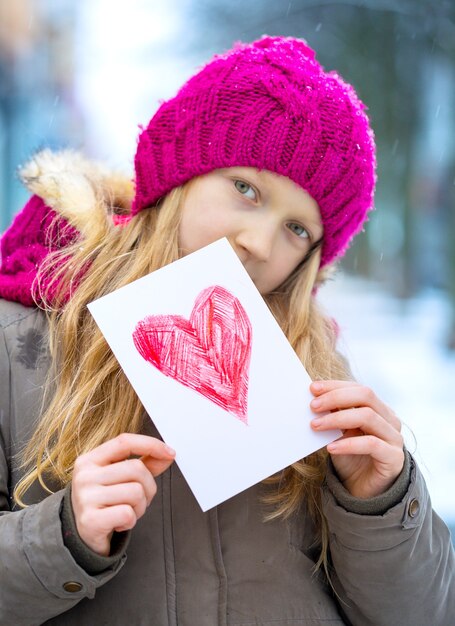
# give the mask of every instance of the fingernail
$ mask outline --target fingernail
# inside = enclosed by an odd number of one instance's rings
[[[311,401],[311,405],[313,408],[317,408],[321,406],[322,402],[320,399],[315,399]]]
[[[312,420],[312,424],[316,426],[318,426],[322,424],[323,422],[323,418],[316,418]]]
[[[165,449],[167,453],[171,455],[175,455],[176,454],[175,450],[166,444],[165,445]]]
[[[313,382],[312,384],[312,388],[316,391],[322,391],[323,389],[323,384],[320,382]]]
[[[334,442],[327,445],[327,449],[330,451],[335,451],[338,447],[338,443]]]

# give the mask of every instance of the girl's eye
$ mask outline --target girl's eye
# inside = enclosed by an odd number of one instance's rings
[[[292,223],[292,222],[287,224],[287,227],[295,234],[299,237],[303,239],[309,239],[310,235],[306,229],[301,225],[297,223]]]
[[[256,193],[252,186],[247,183],[241,180],[235,180],[234,183],[237,190],[243,195],[253,200],[257,199],[256,198]],[[247,195],[249,190],[252,195]]]

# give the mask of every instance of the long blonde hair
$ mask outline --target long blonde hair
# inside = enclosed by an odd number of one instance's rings
[[[50,493],[49,483],[64,485],[70,481],[76,457],[123,432],[140,432],[143,423],[144,409],[87,308],[88,303],[179,258],[178,231],[182,204],[190,182],[168,194],[159,205],[142,211],[124,227],[114,227],[111,218],[112,207],[101,201],[92,209],[100,214],[93,227],[72,245],[50,256],[40,270],[37,280],[38,287],[46,282],[48,289],[39,293],[49,319],[50,349],[53,364],[48,383],[43,414],[34,436],[23,452],[23,466],[27,471],[15,490],[15,501],[24,506],[24,494],[36,480]],[[319,311],[311,292],[322,277],[319,267],[320,258],[317,250],[299,271],[294,273],[276,292],[266,297],[268,305],[312,378],[327,379],[349,377],[344,362],[335,350],[335,339],[332,324]],[[321,486],[325,476],[327,457],[325,451],[318,451],[288,468],[267,481],[277,486],[264,497],[274,507],[268,518],[287,517],[296,511],[304,499],[321,534],[321,557],[317,563],[327,565],[327,529],[321,506]]]

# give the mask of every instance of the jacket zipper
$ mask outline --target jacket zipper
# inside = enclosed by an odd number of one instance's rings
[[[219,532],[218,513],[218,508],[216,507],[209,511],[209,518],[210,530],[214,559],[217,573],[219,580],[218,609],[218,626],[227,626],[227,577],[222,554],[220,534]]]
[[[168,470],[162,474],[162,485],[161,489],[162,497],[162,505],[163,517],[162,522],[163,534],[164,556],[166,587],[166,593],[168,622],[169,626],[178,626],[177,599],[174,540],[174,534],[172,512],[172,465]]]

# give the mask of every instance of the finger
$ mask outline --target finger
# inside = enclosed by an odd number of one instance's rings
[[[149,456],[144,456],[140,459],[153,477],[157,477],[165,471],[175,461],[175,457],[168,459],[157,459],[153,457]]]
[[[400,433],[386,420],[369,407],[363,407],[355,409],[347,409],[325,414],[312,420],[311,424],[315,430],[327,430],[338,429],[344,431],[349,431],[358,429],[366,434],[375,436],[391,444],[399,446],[403,446],[403,439]]]
[[[85,468],[84,475],[84,481],[91,484],[97,484],[106,486],[116,484],[134,482],[139,482],[145,486],[154,484],[154,480],[150,471],[141,458],[135,458],[117,462],[112,464],[93,468],[92,466]]]
[[[95,529],[102,534],[106,534],[107,535],[113,531],[121,532],[132,529],[135,525],[138,519],[132,507],[126,504],[116,505],[97,510],[93,515],[93,519],[90,524],[91,528]]]
[[[142,484],[132,482],[112,485],[103,487],[99,486],[92,490],[89,503],[94,507],[100,509],[125,504],[130,506],[134,511],[137,518],[141,517],[157,492],[156,485],[147,492],[144,488]]]
[[[156,438],[144,435],[129,433],[122,433],[122,434],[102,444],[93,450],[80,457],[85,461],[89,461],[98,465],[105,465],[128,459],[132,455],[142,456],[144,455],[151,456],[158,459],[173,459],[175,455],[174,451],[162,441]]]
[[[404,460],[404,453],[402,448],[396,447],[372,435],[367,435],[363,436],[342,438],[327,445],[327,449],[331,454],[338,455],[366,455],[370,456],[379,463],[385,466],[401,471]]]
[[[350,380],[345,381],[341,380],[314,380],[310,385],[310,389],[313,394],[317,396],[321,395],[321,394],[334,389],[359,386],[359,382]]]
[[[126,461],[115,463],[110,465],[97,468],[88,467],[73,478],[73,483],[79,489],[86,487],[90,488],[100,486],[105,487],[113,485],[137,483],[141,485],[146,495],[147,501],[150,503],[156,491],[156,484],[153,476],[151,473],[140,459],[131,459]]]
[[[110,506],[103,508],[95,508],[91,507],[78,513],[76,508],[74,511],[77,530],[82,540],[94,551],[105,556],[109,555],[111,535],[114,530],[121,531],[129,530],[135,526],[138,518],[132,506],[124,504],[114,506]]]
[[[311,403],[312,407],[316,407],[320,410],[327,410],[325,411],[362,406],[370,406],[379,412],[386,411],[391,413],[391,409],[382,402],[370,388],[361,385],[357,383],[340,381],[323,381],[318,388],[317,396]]]
[[[367,387],[352,382],[344,383],[344,381],[321,381],[320,385],[324,386],[322,391],[319,386],[318,396],[314,398],[310,404],[311,408],[316,412],[322,412],[335,411],[355,407],[369,407],[375,411],[390,423],[397,431],[401,431],[401,423],[391,408],[381,401],[372,390]]]

